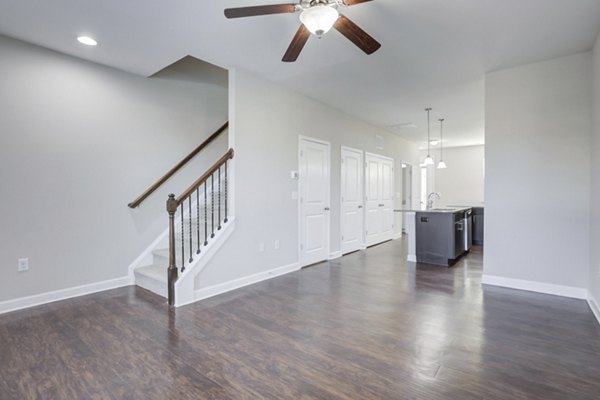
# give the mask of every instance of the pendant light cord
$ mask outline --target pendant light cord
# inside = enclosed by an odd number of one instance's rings
[[[431,144],[430,137],[430,110],[431,112],[432,108],[426,108],[425,110],[427,111],[428,129],[428,157],[430,157],[430,142]]]
[[[443,123],[445,119],[441,118],[443,119],[439,119],[440,123],[440,145],[441,147],[440,158],[443,162]]]

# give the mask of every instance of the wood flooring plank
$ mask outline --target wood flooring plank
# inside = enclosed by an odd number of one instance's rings
[[[139,287],[122,288],[24,310],[0,316],[0,400],[25,399],[334,399],[345,400],[368,399],[468,400],[473,399],[597,399],[600,392],[600,327],[584,301],[481,285],[483,248],[477,247],[451,269],[406,262],[406,240],[397,240],[175,310],[168,308],[163,299]]]

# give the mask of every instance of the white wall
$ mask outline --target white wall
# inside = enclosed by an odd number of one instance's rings
[[[139,211],[131,211],[126,205],[157,179],[227,119],[227,87],[165,79],[147,79],[66,56],[0,36],[0,111],[0,183],[2,203],[0,210],[0,301],[119,278],[127,275],[127,267],[166,226],[165,200],[169,191],[180,191],[204,171],[204,165],[214,160],[200,158],[184,172],[146,202]],[[17,258],[30,258],[30,272],[17,273]],[[227,139],[225,134],[213,150],[224,151]]]
[[[298,181],[290,179],[290,171],[298,170],[298,137],[302,135],[330,141],[332,150],[331,252],[340,251],[340,147],[344,145],[396,158],[396,191],[401,192],[401,160],[418,165],[418,148],[412,144],[314,100],[283,88],[244,71],[239,70],[234,73],[234,83],[230,83],[231,108],[236,154],[235,158],[236,230],[207,269],[197,276],[196,288],[207,287],[298,262],[298,201],[292,198],[292,192],[298,190]],[[385,150],[377,150],[375,135],[383,135],[385,143]],[[399,214],[395,226],[397,232],[402,231]],[[265,242],[265,252],[259,252],[259,242]],[[274,249],[274,240],[280,240],[280,250]]]
[[[449,168],[443,169],[437,169],[437,164],[440,159],[440,151],[438,148],[430,150],[436,163],[435,166],[430,167],[433,190],[441,195],[441,199],[435,201],[436,206],[450,206],[455,205],[482,206],[484,201],[484,157],[485,149],[483,145],[473,146],[455,147],[444,149],[444,160]],[[422,159],[426,158],[426,153],[421,152]]]
[[[592,166],[591,181],[591,227],[590,246],[591,254],[590,274],[589,278],[590,282],[589,288],[591,296],[595,299],[597,304],[600,299],[600,198],[600,37],[599,37],[594,48],[593,55],[593,127],[591,153]]]
[[[545,289],[580,295],[587,289],[589,264],[590,161],[592,57],[589,52],[488,74],[486,78],[486,173],[485,199],[486,213],[485,230],[484,281],[490,281],[490,276],[499,277],[510,284],[514,280],[534,281],[542,284]]]

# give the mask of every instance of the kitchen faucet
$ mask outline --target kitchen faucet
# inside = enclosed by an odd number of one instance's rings
[[[431,210],[433,207],[434,201],[433,197],[436,196],[439,200],[441,197],[438,193],[434,192],[431,192],[427,197],[427,203],[426,208],[427,210]]]

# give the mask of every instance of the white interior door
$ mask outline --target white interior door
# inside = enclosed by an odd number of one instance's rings
[[[359,250],[363,247],[364,217],[363,201],[364,197],[363,184],[363,151],[342,147],[341,152],[341,250],[343,255],[354,251]]]
[[[379,236],[382,230],[381,214],[379,211],[380,197],[381,199],[380,188],[380,159],[374,155],[366,154],[365,159],[365,219],[366,225],[365,238],[365,242],[367,246],[379,243]]]
[[[402,171],[402,208],[409,210],[413,209],[412,208],[412,188],[413,184],[412,173],[412,165],[408,164],[403,164]],[[402,218],[402,232],[406,233],[407,228],[405,214],[401,212]]]
[[[300,206],[300,264],[304,266],[316,263],[328,259],[329,253],[330,187],[330,147],[329,143],[306,138],[300,138],[300,174],[299,178]]]
[[[393,239],[394,229],[394,163],[393,159],[381,157],[380,162],[381,173],[380,174],[381,179],[380,183],[381,187],[381,197],[379,205],[379,210],[381,214],[382,226],[382,230],[380,236],[380,242],[381,242]]]
[[[366,225],[365,240],[367,247],[393,238],[394,222],[394,217],[393,213],[394,205],[394,163],[392,159],[378,155],[367,153],[365,157],[365,205]]]

